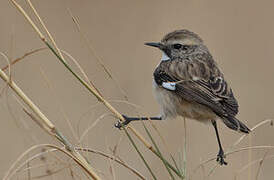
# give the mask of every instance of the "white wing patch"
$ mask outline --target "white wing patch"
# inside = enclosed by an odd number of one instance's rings
[[[163,88],[174,91],[176,88],[176,83],[174,82],[163,82],[162,85]]]
[[[162,56],[161,61],[166,61],[171,59],[165,54],[167,53],[162,52]]]
[[[195,81],[201,80],[200,79],[200,78],[195,76],[193,76],[192,80]]]

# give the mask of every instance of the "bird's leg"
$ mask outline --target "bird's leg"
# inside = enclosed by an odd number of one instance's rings
[[[219,152],[217,156],[217,160],[215,161],[219,162],[220,165],[227,165],[227,161],[226,163],[224,159],[225,157],[224,153],[219,136],[218,130],[217,128],[217,124],[215,120],[210,121],[212,122],[212,124],[214,127],[216,134],[219,147]]]
[[[125,126],[131,122],[132,121],[148,120],[162,120],[162,117],[129,117],[125,115],[123,115],[123,116],[125,120],[124,122],[118,121],[115,125],[115,127],[120,129],[121,127]]]

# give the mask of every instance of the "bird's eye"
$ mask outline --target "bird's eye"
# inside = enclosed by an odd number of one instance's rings
[[[174,44],[173,47],[175,49],[180,49],[182,46],[182,44]]]

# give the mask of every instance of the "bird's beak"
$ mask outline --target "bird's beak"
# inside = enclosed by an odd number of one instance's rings
[[[159,48],[159,49],[163,49],[164,47],[164,45],[162,43],[158,42],[147,42],[149,43],[145,43],[145,45]]]

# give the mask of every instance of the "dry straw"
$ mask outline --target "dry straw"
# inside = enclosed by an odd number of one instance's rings
[[[58,58],[68,69],[92,94],[110,110],[116,117],[122,121],[125,121],[124,117],[122,116],[120,112],[115,109],[109,102],[105,100],[101,94],[97,91],[95,87],[92,86],[85,81],[74,72],[72,71],[68,65],[61,56],[60,54],[55,54]],[[11,1],[15,6],[22,14],[30,24],[38,35],[39,35],[39,38],[54,52],[52,53],[56,53],[52,48],[45,37],[27,14],[23,9],[16,1],[12,0]],[[136,130],[130,126],[127,126],[127,129],[131,130],[144,145],[153,152],[156,152],[150,143]],[[37,17],[38,15],[38,14],[35,10]],[[31,4],[32,9],[34,9],[34,8]],[[45,25],[44,28],[46,28]],[[49,31],[47,30],[46,30],[47,32]],[[42,18],[37,18],[40,19]]]
[[[76,163],[80,165],[92,178],[96,179],[100,179],[98,175],[94,172],[94,169],[90,166],[82,155],[77,151],[75,151],[73,146],[72,145],[62,134],[54,125],[42,112],[31,100],[17,85],[13,80],[11,80],[0,68],[0,76],[13,90],[29,108],[34,112],[36,116],[38,116],[40,121],[37,121],[39,124],[46,132],[55,137],[63,144],[65,145],[66,149],[67,152],[72,156]],[[9,171],[8,171],[3,179],[8,179],[9,175]]]
[[[65,149],[57,147],[53,145],[45,145],[46,147],[55,149],[60,151],[71,157],[74,161],[86,171],[90,177],[97,180],[101,179],[95,172],[94,170],[86,160],[78,151],[83,151],[95,153],[111,159],[129,169],[143,180],[145,178],[135,170],[124,163],[111,156],[85,148],[77,148],[72,145],[55,126],[41,111],[24,93],[9,76],[4,73],[4,69],[11,68],[7,66],[0,70],[0,76],[33,112],[38,118],[34,117],[32,114],[25,110],[26,113],[43,129],[49,134],[53,136],[65,146]],[[67,53],[59,49],[53,38],[36,10],[30,0],[27,0],[27,2],[37,18],[53,45],[53,48],[43,34],[24,10],[15,0],[10,0],[22,15],[23,15],[42,41],[52,52],[86,89],[91,93],[116,117],[121,121],[125,121],[125,120],[121,113],[114,108],[102,95],[88,78],[78,63]],[[163,158],[160,151],[146,127],[144,127],[155,148],[137,131],[129,125],[122,129],[124,129],[133,146],[136,146],[128,133],[127,130],[129,130],[152,152],[161,159],[170,175],[170,179],[175,179],[171,173],[170,169],[183,179],[185,178],[186,173],[186,169],[184,169],[182,174],[178,169],[175,160],[176,169]],[[230,155],[238,152],[256,149],[273,149],[273,146],[257,146],[249,147],[233,150],[247,135],[242,135],[232,146],[226,155]],[[82,78],[74,72],[65,60],[62,54],[62,52],[70,57],[83,74],[84,78]],[[95,51],[87,41],[86,43],[90,50],[95,56],[100,65],[111,79],[112,77],[109,70],[104,65],[102,61],[95,53]],[[8,179],[15,171],[11,171],[19,161],[29,150],[16,160],[8,171],[3,179]],[[194,171],[204,167],[204,165],[216,159],[216,156],[202,162]],[[45,48],[41,48],[28,53],[14,61],[12,64],[22,59],[28,55],[42,50]],[[268,122],[272,122],[272,120],[265,120],[253,127],[252,130],[253,130]],[[70,14],[79,31],[81,31],[79,23],[75,17],[70,13]],[[82,140],[93,125],[85,131],[79,140]],[[268,158],[266,155],[259,161],[262,162]],[[141,158],[143,158],[138,149],[135,147]],[[98,120],[109,114],[103,114]],[[84,33],[80,32],[85,40],[86,40]],[[258,168],[257,177],[259,176],[260,168]],[[185,148],[186,146],[186,133],[185,135]],[[154,179],[156,179],[152,172],[151,173]],[[184,122],[184,127],[186,128],[185,120]],[[217,167],[216,165],[212,172]],[[146,164],[145,160],[143,159],[144,163]],[[183,167],[186,167],[185,163]],[[160,133],[156,130],[158,134]],[[38,146],[33,147],[37,148]],[[147,166],[150,171],[150,168]]]
[[[71,69],[63,57],[61,51],[58,47],[42,20],[38,14],[38,13],[32,4],[30,0],[26,0],[36,16],[49,37],[55,49],[54,50],[43,34],[24,10],[15,0],[10,0],[17,9],[25,18],[29,23],[38,35],[39,37],[48,47],[65,66],[88,90],[90,92],[97,98],[99,102],[103,103],[116,117],[122,121],[126,121],[125,120],[119,111],[116,110],[109,102],[105,100],[101,94],[92,83],[89,83],[84,80],[77,74]],[[85,169],[86,172],[94,179],[101,179],[96,174],[93,169],[81,155],[80,153],[73,148],[72,144],[70,144],[62,134],[58,131],[54,125],[39,109],[24,93],[1,69],[0,74],[1,78],[5,81],[32,110],[41,120],[42,123],[40,124],[49,134],[53,135],[66,146],[66,148],[75,158],[74,160],[81,166]],[[157,153],[150,143],[137,131],[133,128],[131,126],[127,126],[126,129],[129,129],[145,146],[147,148],[155,154],[157,155]]]

